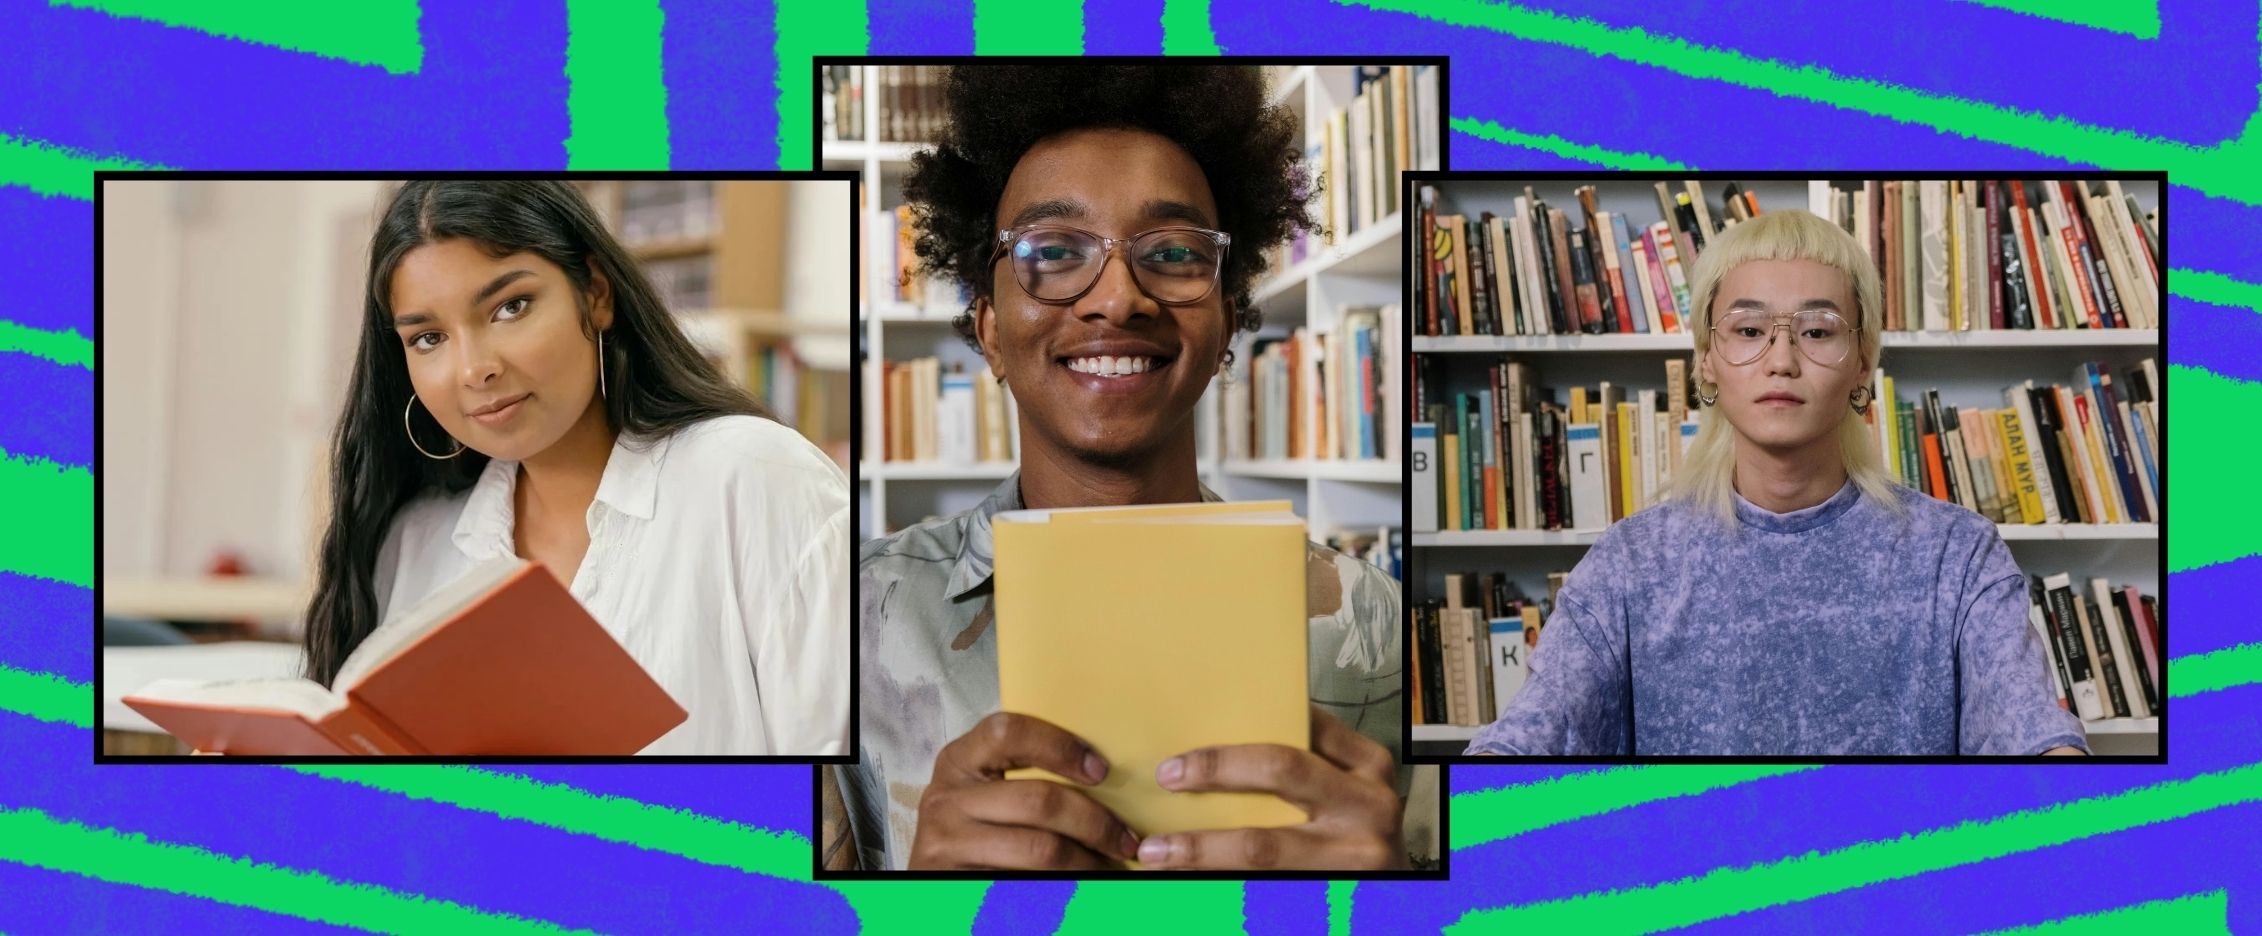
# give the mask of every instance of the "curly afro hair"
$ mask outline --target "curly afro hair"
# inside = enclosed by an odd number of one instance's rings
[[[1253,306],[1252,286],[1268,266],[1265,251],[1300,230],[1320,229],[1307,210],[1313,179],[1301,158],[1302,128],[1294,113],[1270,102],[1263,73],[1253,66],[1071,62],[1057,64],[956,66],[944,83],[948,125],[936,147],[916,155],[903,187],[920,231],[916,244],[921,272],[964,283],[977,298],[989,298],[996,208],[1017,161],[1038,141],[1065,131],[1097,127],[1138,129],[1167,138],[1186,151],[1201,169],[1217,203],[1220,227],[1233,238],[1220,288],[1238,314],[1238,328],[1255,332],[1262,316]],[[977,347],[970,304],[953,322],[960,334]]]

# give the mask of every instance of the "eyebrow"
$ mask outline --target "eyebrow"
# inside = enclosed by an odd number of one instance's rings
[[[521,269],[507,272],[498,276],[475,294],[468,304],[475,307],[484,303],[511,283],[523,278],[534,276],[534,271]],[[393,321],[395,329],[432,322],[435,318],[430,312],[415,312],[396,316]]]
[[[1840,307],[1832,300],[1824,298],[1807,299],[1796,308],[1800,311],[1822,309],[1833,311],[1842,311]],[[1731,301],[1730,305],[1735,308],[1752,307],[1764,310],[1768,308],[1767,304],[1757,299],[1743,298]]]
[[[1063,199],[1050,199],[1028,205],[1015,215],[1007,227],[1011,229],[1042,221],[1064,218],[1083,220],[1089,218],[1090,212],[1079,202]],[[1154,220],[1178,220],[1205,227],[1214,224],[1209,216],[1198,208],[1188,203],[1165,199],[1149,200],[1142,207],[1142,217]]]

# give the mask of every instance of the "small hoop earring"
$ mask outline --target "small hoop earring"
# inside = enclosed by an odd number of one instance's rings
[[[447,455],[435,455],[422,447],[420,443],[415,439],[409,419],[418,400],[413,393],[408,402],[408,406],[404,408],[404,432],[417,450],[427,458],[435,460],[448,460],[461,455],[465,450],[465,446],[458,441],[454,452]]]
[[[1705,396],[1700,389],[1697,395],[1697,398],[1701,405],[1708,407],[1716,405],[1718,398],[1717,391],[1711,396]]]
[[[1871,390],[1868,386],[1864,385],[1856,388],[1850,395],[1853,410],[1858,414],[1867,415],[1869,407]]]
[[[1219,376],[1220,384],[1225,387],[1233,387],[1236,382],[1235,372],[1232,366],[1233,356],[1229,349],[1222,361]]]
[[[598,355],[598,366],[600,382],[600,392],[601,398],[609,399],[609,394],[606,387],[606,362],[604,351],[603,332],[599,331],[596,336]]]

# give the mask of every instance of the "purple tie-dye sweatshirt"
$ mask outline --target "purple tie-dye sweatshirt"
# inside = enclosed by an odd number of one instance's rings
[[[1899,519],[1849,482],[1825,503],[1779,515],[1735,497],[1736,528],[1678,502],[1645,510],[1609,528],[1570,574],[1531,660],[1532,676],[1499,720],[1477,731],[1469,754],[1654,755],[2032,755],[2061,745],[2087,749],[2080,721],[2057,705],[2044,647],[2028,621],[2026,582],[1994,525],[1969,510],[1896,486],[1908,515]]]

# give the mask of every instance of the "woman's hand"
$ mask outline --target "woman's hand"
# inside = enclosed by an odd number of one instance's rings
[[[940,749],[932,776],[918,807],[919,822],[908,865],[915,869],[1117,869],[1138,850],[1138,837],[1119,818],[1078,789],[1048,780],[1006,780],[1006,770],[1038,767],[1075,782],[1095,785],[1105,777],[1109,766],[1088,744],[1056,725],[1028,716],[998,711]]]
[[[1408,867],[1401,834],[1403,805],[1394,788],[1396,764],[1386,749],[1315,706],[1311,709],[1312,751],[1278,745],[1254,744],[1195,749],[1158,767],[1157,782],[1171,791],[1242,791],[1271,793],[1305,810],[1310,820],[1295,827],[1217,830],[1150,836],[1139,845],[1138,860],[1148,867],[1191,869],[1396,869]]]

